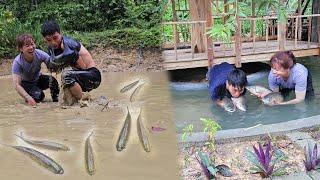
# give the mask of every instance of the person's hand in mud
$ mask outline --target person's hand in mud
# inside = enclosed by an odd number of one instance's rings
[[[29,96],[26,101],[28,104],[28,105],[32,106],[36,106],[36,101],[30,96]]]

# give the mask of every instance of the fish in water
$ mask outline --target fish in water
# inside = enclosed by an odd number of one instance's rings
[[[140,108],[140,112],[137,120],[137,129],[139,138],[141,143],[143,147],[146,152],[150,152],[150,146],[146,132],[145,128],[144,128],[141,117],[141,111],[142,111]]]
[[[271,93],[270,93],[265,96],[260,100],[262,100],[264,104],[271,105],[271,106],[274,105],[278,104],[284,101],[284,99],[280,92],[273,92]]]
[[[127,106],[127,115],[125,121],[118,138],[116,146],[117,151],[121,151],[125,148],[128,138],[130,132],[131,122],[131,117],[130,112]]]
[[[137,80],[123,87],[120,91],[122,93],[123,93],[131,89],[136,85],[139,83],[140,79],[138,80]]]
[[[57,143],[49,141],[45,141],[33,140],[28,139],[22,136],[22,132],[19,134],[21,135],[13,134],[18,137],[27,143],[35,146],[41,147],[47,149],[58,151],[69,151],[70,149],[66,146],[62,144]]]
[[[94,175],[95,171],[94,156],[92,147],[90,142],[90,138],[93,133],[93,130],[87,138],[85,144],[85,163],[87,171],[89,175]]]
[[[241,96],[237,98],[231,98],[231,99],[233,103],[236,107],[237,108],[242,111],[246,111],[247,109],[247,105],[246,98],[245,96]]]
[[[222,106],[224,109],[225,110],[228,112],[233,112],[237,109],[236,108],[233,103],[231,99],[226,97],[225,96],[222,100]]]
[[[52,172],[56,174],[63,174],[64,172],[63,168],[56,162],[51,158],[44,154],[38,151],[31,148],[26,147],[22,146],[14,146],[2,144],[3,145],[13,148],[29,156],[29,157],[40,165],[46,168]]]
[[[247,86],[245,87],[250,93],[255,95],[256,96],[265,95],[271,93],[272,91],[262,86],[258,85],[253,85],[251,86]]]
[[[142,83],[137,87],[136,88],[133,92],[130,97],[130,101],[133,102],[135,94],[137,94],[141,88],[144,83]]]

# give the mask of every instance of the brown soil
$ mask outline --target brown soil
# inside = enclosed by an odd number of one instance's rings
[[[110,47],[102,48],[104,47],[98,47],[90,51],[90,52],[98,68],[99,69],[104,72],[132,72],[155,71],[163,71],[161,49],[154,49],[144,50],[142,54],[143,54],[140,59],[137,52],[138,51],[134,49],[130,50],[124,50],[120,51]],[[13,59],[4,59],[0,65],[0,76],[8,75],[11,74],[11,68]]]
[[[207,148],[198,144],[198,145],[184,145],[180,147],[179,161],[181,169],[180,176],[184,179],[192,180],[201,179],[206,179],[202,171],[201,167],[196,158],[196,152],[200,150],[209,154],[211,158],[213,163],[217,166],[217,165],[224,164],[230,167],[234,175],[231,177],[224,177],[217,173],[217,179],[261,179],[261,176],[258,174],[251,174],[248,169],[253,166],[251,164],[247,159],[245,154],[246,150],[253,151],[252,145],[258,145],[257,140],[247,140],[245,141],[239,141],[216,144],[216,151],[214,152],[207,150]],[[303,150],[294,145],[291,141],[281,137],[276,139],[273,144],[275,144],[289,157],[284,161],[283,161],[275,167],[284,167],[287,174],[300,171],[304,171],[304,166],[303,162],[304,158]]]

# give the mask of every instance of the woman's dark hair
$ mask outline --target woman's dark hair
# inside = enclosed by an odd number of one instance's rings
[[[281,67],[285,69],[289,69],[293,67],[296,62],[296,59],[292,51],[279,51],[271,57],[270,61],[270,65],[272,68],[276,64],[280,65]]]
[[[232,70],[228,75],[227,78],[228,83],[234,87],[241,88],[245,87],[247,84],[247,79],[246,75],[243,70],[237,69]]]
[[[60,33],[60,28],[56,21],[54,20],[49,20],[45,21],[41,28],[41,33],[43,37],[45,37],[49,35],[49,36],[54,34],[56,32]]]
[[[28,44],[32,42],[36,42],[35,41],[32,35],[30,34],[22,34],[18,36],[17,35],[16,42],[17,48],[20,49],[26,44]]]

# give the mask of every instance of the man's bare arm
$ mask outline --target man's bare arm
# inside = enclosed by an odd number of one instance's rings
[[[303,101],[304,101],[306,93],[306,91],[302,92],[295,91],[296,98],[289,101],[280,103],[279,105],[295,104],[299,103]]]
[[[92,57],[89,51],[81,44],[81,47],[79,53],[79,57],[80,55],[78,62],[77,60],[77,65],[81,67],[82,68],[87,69],[93,67],[95,67],[95,62],[94,62]]]

